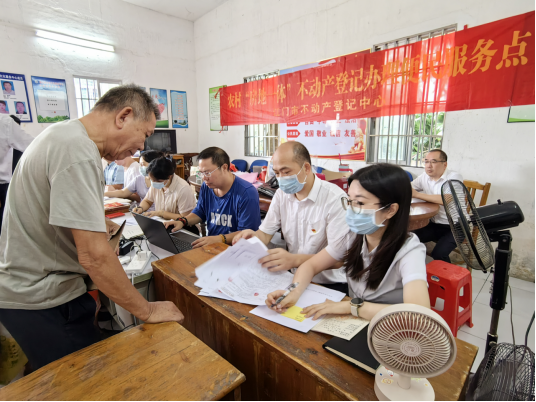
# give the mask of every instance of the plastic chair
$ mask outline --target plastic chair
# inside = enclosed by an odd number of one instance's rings
[[[429,286],[429,295],[432,310],[439,314],[448,324],[455,338],[459,327],[466,323],[473,328],[472,317],[472,280],[471,273],[465,268],[439,260],[435,260],[426,265],[427,273],[427,279]],[[443,308],[439,310],[438,299],[442,299],[444,302]],[[463,288],[463,295],[460,294]]]
[[[268,161],[264,160],[255,160],[255,161],[251,163],[249,172],[253,172],[253,167],[258,166],[268,166]]]
[[[247,161],[239,159],[235,159],[230,163],[234,164],[237,169],[242,172],[246,172],[247,170]]]
[[[411,173],[410,172],[405,170],[405,171],[408,176],[410,180],[411,183],[413,181],[413,177]]]

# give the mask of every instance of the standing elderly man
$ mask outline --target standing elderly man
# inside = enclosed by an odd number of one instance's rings
[[[309,153],[306,147],[301,143],[293,141],[280,145],[272,157],[273,168],[279,182],[279,189],[275,194],[265,219],[257,231],[245,230],[235,237],[234,242],[242,238],[258,237],[266,246],[280,228],[287,244],[288,251],[281,248],[269,250],[269,255],[259,261],[265,267],[275,271],[294,269],[325,248],[334,259],[341,261],[345,254],[352,235],[346,223],[344,210],[341,206],[341,198],[347,195],[337,185],[318,179],[313,170]],[[314,277],[313,281],[323,284],[327,287],[348,293],[347,279],[344,270],[337,267],[331,270],[324,271]]]
[[[27,356],[34,370],[100,340],[98,329],[94,325],[96,303],[88,293],[84,280],[88,275],[101,291],[116,303],[147,323],[182,321],[184,317],[172,302],[147,302],[130,283],[116,255],[108,243],[107,234],[117,230],[117,225],[105,220],[102,202],[103,198],[104,180],[101,159],[114,160],[130,156],[143,147],[144,140],[153,133],[159,111],[147,93],[133,84],[110,89],[95,105],[91,113],[78,120],[71,120],[51,125],[31,143],[21,159],[9,187],[0,246],[4,253],[0,257],[0,321],[14,337]]]
[[[426,154],[424,163],[425,167],[425,171],[412,182],[413,192],[412,197],[440,205],[439,211],[437,215],[433,217],[428,225],[414,232],[422,243],[435,241],[436,245],[433,250],[431,255],[434,260],[442,260],[450,263],[449,254],[457,247],[446,214],[441,195],[441,186],[448,180],[458,180],[464,182],[461,174],[453,171],[447,170],[447,154],[443,151],[439,149],[433,149]]]

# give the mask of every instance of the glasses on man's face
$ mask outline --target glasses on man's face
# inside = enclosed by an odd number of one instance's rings
[[[350,208],[353,212],[357,214],[361,213],[362,209],[365,204],[363,204],[356,200],[352,200],[346,197],[342,197],[341,200],[342,205],[344,210],[346,210]],[[381,205],[381,203],[372,203],[368,205]]]
[[[429,164],[434,166],[438,163],[442,163],[446,161],[431,159],[433,160],[424,160],[423,163],[425,165],[429,165]]]
[[[210,172],[205,172],[199,171],[199,172],[203,177],[208,178],[217,170],[221,168],[219,167]]]

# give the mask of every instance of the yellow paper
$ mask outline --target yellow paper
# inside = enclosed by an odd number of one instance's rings
[[[288,308],[286,312],[281,315],[290,318],[299,322],[301,322],[305,320],[305,314],[303,314],[299,313],[304,309],[302,308],[297,306],[293,306],[289,308]]]

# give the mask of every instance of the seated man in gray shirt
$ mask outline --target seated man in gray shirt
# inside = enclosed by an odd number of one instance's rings
[[[147,93],[134,84],[112,88],[96,103],[92,111],[82,118],[51,125],[33,141],[22,157],[9,187],[0,241],[0,315],[0,321],[14,337],[28,358],[33,369],[37,369],[66,355],[99,341],[99,331],[94,325],[96,302],[88,293],[84,279],[89,276],[99,289],[116,303],[145,322],[182,321],[184,317],[172,302],[148,303],[131,284],[114,252],[107,241],[108,227],[116,226],[105,221],[103,203],[104,180],[101,157],[112,160],[125,158],[143,147],[145,139],[153,133],[160,111]]]

